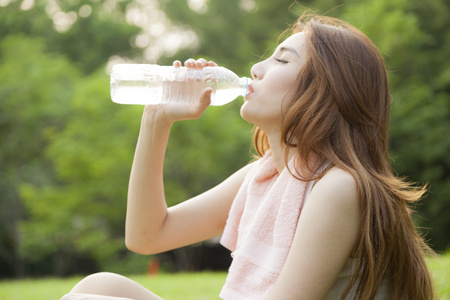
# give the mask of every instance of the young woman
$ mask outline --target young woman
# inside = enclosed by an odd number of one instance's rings
[[[163,162],[171,125],[177,121],[198,118],[209,105],[211,89],[205,89],[197,104],[168,104],[145,107],[130,180],[126,224],[126,245],[132,251],[143,254],[158,253],[222,235],[222,244],[232,251],[233,261],[220,297],[226,299],[433,299],[433,284],[423,256],[430,251],[412,224],[408,204],[417,201],[425,191],[417,188],[394,176],[387,156],[390,97],[387,74],[383,59],[371,41],[357,29],[341,21],[327,17],[300,17],[292,29],[292,35],[279,45],[271,57],[253,66],[251,72],[253,79],[252,89],[241,108],[241,117],[255,125],[254,143],[260,158],[241,169],[213,189],[173,207],[167,208],[163,188]],[[100,273],[89,276],[78,284],[64,299],[161,299],[131,280],[115,274]],[[202,59],[186,61],[185,67],[201,68],[215,64]]]

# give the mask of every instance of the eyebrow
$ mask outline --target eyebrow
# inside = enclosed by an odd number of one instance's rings
[[[298,53],[294,48],[287,46],[282,46],[284,47],[280,47],[279,51],[281,52],[288,51],[294,53],[297,57],[301,58],[300,57]]]

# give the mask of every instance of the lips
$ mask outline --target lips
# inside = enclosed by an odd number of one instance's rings
[[[251,85],[250,84],[248,88],[248,92],[247,96],[248,96],[254,92],[253,86]]]

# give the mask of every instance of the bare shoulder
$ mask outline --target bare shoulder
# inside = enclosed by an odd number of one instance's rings
[[[314,186],[302,210],[295,235],[288,257],[281,273],[268,299],[324,299],[336,280],[356,245],[358,240],[360,215],[359,211],[357,187],[356,182],[350,174],[341,169],[334,167],[323,176]]]
[[[318,181],[318,183],[320,183],[324,185],[329,185],[334,186],[337,188],[339,187],[343,189],[356,189],[356,182],[352,175],[348,172],[342,169],[337,167],[333,167],[325,174],[323,178]]]
[[[324,199],[328,205],[337,208],[334,206],[343,206],[344,208],[353,207],[359,203],[357,185],[355,180],[351,174],[340,168],[334,167],[326,173],[315,185],[310,195],[316,199]]]

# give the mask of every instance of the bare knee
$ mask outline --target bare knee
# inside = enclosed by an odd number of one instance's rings
[[[113,273],[105,272],[101,272],[99,273],[95,273],[88,276],[83,279],[77,284],[75,286],[71,291],[73,293],[83,293],[98,294],[102,294],[102,290],[107,286],[113,285],[113,281],[120,280],[116,278],[121,276]]]
[[[110,281],[123,280],[131,280],[126,277],[115,273],[107,272],[97,272],[99,273],[94,273],[84,278],[87,280],[92,281],[99,281],[106,280]]]
[[[124,276],[118,274],[107,272],[101,272],[99,273],[95,273],[84,278],[72,289],[70,293],[91,294],[115,297],[120,297],[136,299],[162,299],[157,296],[136,282]]]

